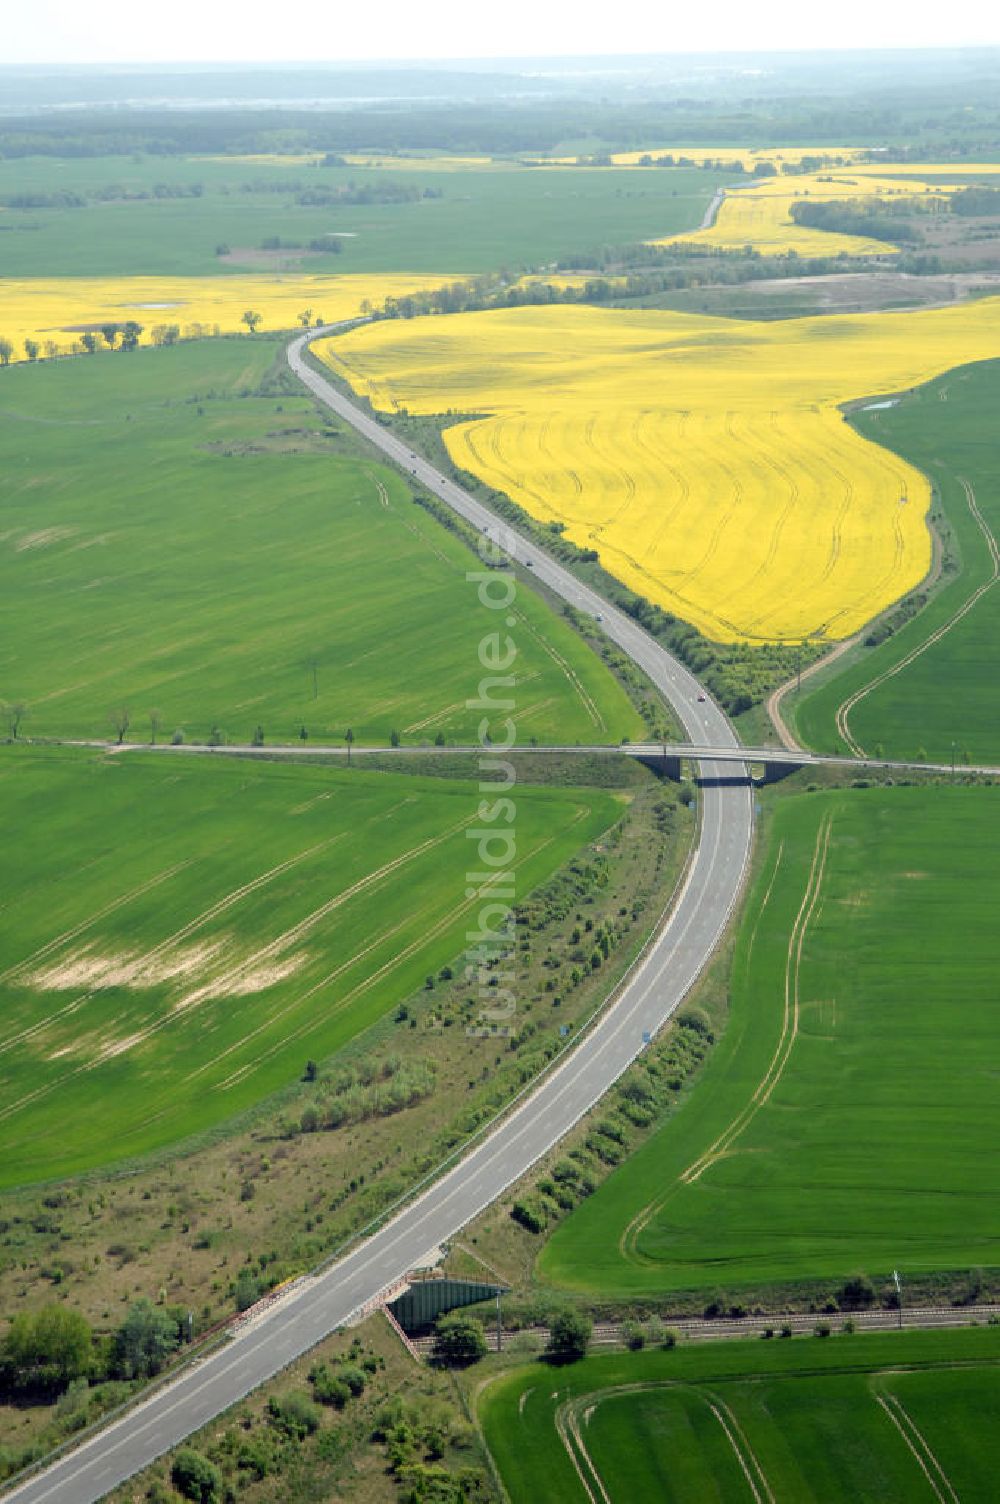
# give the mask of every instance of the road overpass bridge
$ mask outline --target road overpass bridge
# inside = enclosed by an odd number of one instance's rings
[[[777,745],[756,747],[709,742],[651,741],[639,742],[584,744],[517,745],[504,755],[559,756],[572,755],[629,756],[680,779],[687,765],[697,781],[719,781],[717,772],[705,773],[709,764],[732,766],[734,781],[774,781],[804,767],[837,767],[857,772],[968,774],[1000,778],[1000,766],[819,753]],[[230,744],[216,747],[188,743],[177,747],[162,743],[155,750],[166,755],[206,754],[265,758],[364,760],[424,757],[480,756],[491,750],[478,744],[416,745],[395,747],[321,744],[260,746]],[[154,750],[143,745],[88,742],[75,745],[101,746],[116,754]]]

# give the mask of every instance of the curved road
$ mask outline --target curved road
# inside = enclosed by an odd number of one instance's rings
[[[715,949],[739,895],[752,844],[752,795],[746,783],[733,783],[733,763],[700,762],[704,788],[700,837],[680,894],[667,921],[603,1015],[549,1076],[458,1164],[355,1250],[275,1303],[220,1350],[196,1362],[137,1407],[5,1496],[24,1504],[91,1504],[279,1371],[356,1313],[479,1213],[553,1145],[601,1097],[681,1003]],[[462,516],[497,538],[508,553],[523,561],[530,557],[536,577],[573,606],[601,617],[605,632],[639,665],[673,705],[692,743],[728,749],[738,745],[726,717],[703,695],[697,680],[633,621],[501,523],[488,510],[351,403],[302,359],[308,340],[337,331],[314,330],[292,342],[287,354],[292,369],[317,397]]]

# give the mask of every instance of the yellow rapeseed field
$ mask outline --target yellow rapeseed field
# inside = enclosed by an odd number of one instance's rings
[[[852,162],[865,153],[865,148],[826,146],[805,146],[770,148],[728,147],[659,147],[614,153],[611,159],[614,166],[635,166],[646,156],[655,160],[668,156],[678,159],[683,158],[700,166],[706,163],[738,163],[747,173],[752,173],[758,162],[769,162],[780,172],[785,164],[796,166],[805,158],[817,158],[837,162]]]
[[[258,274],[245,276],[6,279],[0,282],[0,336],[14,344],[14,359],[24,359],[24,339],[35,340],[44,354],[73,353],[82,333],[108,323],[122,324],[131,319],[143,326],[142,344],[151,343],[156,326],[178,325],[182,334],[247,332],[241,316],[248,310],[262,314],[261,330],[292,329],[299,323],[299,314],[310,308],[313,318],[331,322],[356,316],[366,301],[379,306],[388,297],[440,286],[451,278],[438,275],[389,273],[361,275]]]
[[[838,403],[911,387],[961,363],[1000,355],[1000,298],[936,309],[758,323],[659,311],[625,311],[562,305],[383,323],[358,329],[320,347],[324,358],[382,410],[401,407],[418,414],[479,413],[446,429],[445,440],[453,460],[545,522],[561,522],[577,545],[596,548],[605,567],[622,581],[718,640],[836,640],[847,636],[921,580],[929,566],[928,487],[923,477],[896,456],[860,438],[842,419]]]
[[[844,168],[830,168],[814,174],[772,176],[752,185],[727,191],[713,224],[706,229],[662,239],[655,244],[695,243],[718,250],[740,251],[748,245],[763,255],[781,255],[793,251],[802,256],[863,255],[885,254],[899,248],[875,239],[829,232],[796,223],[790,215],[793,203],[807,199],[849,200],[908,198],[944,199],[963,185],[953,166],[918,164],[857,164]],[[969,172],[1000,172],[1000,166],[977,166]]]

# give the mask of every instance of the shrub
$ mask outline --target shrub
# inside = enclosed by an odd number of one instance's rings
[[[352,1396],[357,1397],[361,1395],[366,1385],[366,1375],[362,1369],[353,1365],[344,1365],[340,1371],[340,1377]]]
[[[645,1347],[647,1334],[641,1325],[635,1320],[627,1320],[622,1322],[622,1337],[630,1351],[639,1351]]]
[[[584,1313],[571,1309],[566,1309],[555,1314],[550,1323],[550,1332],[545,1354],[552,1363],[567,1363],[585,1357],[592,1333],[592,1321]]]
[[[462,1366],[475,1362],[484,1357],[488,1349],[482,1325],[478,1319],[468,1314],[457,1312],[443,1315],[437,1320],[434,1347],[434,1357],[442,1364]]]
[[[0,1373],[4,1386],[28,1392],[58,1393],[86,1371],[90,1357],[91,1330],[83,1316],[62,1306],[46,1306],[33,1313],[23,1312],[14,1317],[0,1349]]]
[[[513,1220],[530,1232],[537,1234],[542,1232],[546,1225],[546,1219],[544,1211],[535,1203],[524,1200],[517,1200],[512,1206],[510,1215]]]
[[[235,1300],[237,1311],[241,1313],[249,1309],[260,1299],[261,1289],[257,1276],[250,1269],[243,1269],[237,1279],[235,1289]]]
[[[272,1396],[267,1405],[272,1424],[290,1438],[301,1441],[304,1437],[318,1430],[320,1423],[320,1413],[317,1407],[304,1391],[293,1390],[282,1396]]]
[[[219,1471],[207,1458],[190,1448],[183,1448],[176,1456],[171,1471],[171,1479],[176,1489],[185,1499],[196,1501],[200,1504],[216,1504],[221,1497],[221,1477]]]
[[[679,1026],[700,1036],[711,1042],[714,1036],[710,1021],[703,1009],[691,1006],[679,1015],[677,1021]]]
[[[141,1299],[132,1304],[124,1321],[114,1336],[109,1368],[113,1377],[123,1379],[147,1378],[159,1372],[178,1345],[179,1338],[177,1321],[166,1312],[155,1308],[148,1299]]]
[[[666,1330],[662,1320],[658,1315],[653,1315],[649,1319],[646,1325],[646,1337],[650,1344],[654,1346],[658,1346],[662,1343]]]
[[[866,1275],[856,1275],[845,1281],[836,1293],[836,1299],[840,1309],[851,1310],[865,1308],[873,1304],[877,1294],[872,1282]]]
[[[342,1409],[351,1396],[351,1390],[345,1379],[325,1364],[320,1364],[310,1372],[310,1376],[314,1396],[320,1403]]]

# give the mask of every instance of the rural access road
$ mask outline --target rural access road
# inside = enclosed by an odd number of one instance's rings
[[[513,749],[539,758],[574,756],[628,757],[649,763],[687,761],[700,765],[706,761],[772,769],[783,767],[793,771],[806,767],[830,767],[857,772],[929,773],[940,775],[1000,778],[1000,764],[958,763],[845,754],[825,754],[783,745],[752,746],[735,743],[730,747],[688,742],[658,741],[654,742],[545,744]],[[160,744],[130,743],[91,739],[49,741],[43,738],[37,745],[61,745],[102,750],[111,755],[152,752],[162,756],[224,756],[248,759],[304,761],[384,759],[388,761],[482,755],[482,747],[476,744],[417,744],[406,746],[322,744],[276,743],[262,746],[253,743],[214,745],[207,743]]]
[[[595,1104],[681,1004],[715,950],[737,903],[750,857],[753,825],[752,793],[746,782],[734,777],[733,763],[705,759],[697,766],[704,785],[698,841],[669,914],[600,1017],[539,1084],[452,1168],[359,1246],[273,1304],[220,1349],[184,1368],[172,1382],[4,1496],[17,1504],[91,1504],[266,1381],[368,1305],[456,1233],[535,1163]],[[303,360],[308,340],[337,332],[331,328],[308,332],[288,346],[289,366],[316,397],[466,520],[490,534],[511,557],[532,563],[535,577],[569,604],[602,620],[604,631],[637,663],[672,704],[690,741],[733,751],[738,745],[730,724],[691,673],[628,617],[497,519],[495,515],[347,399]],[[475,694],[480,672],[477,660],[469,664],[470,696]],[[495,614],[484,609],[484,631],[494,629]]]

